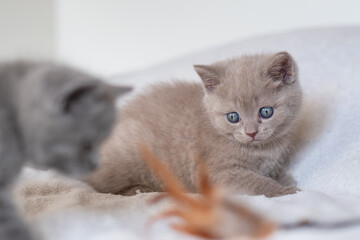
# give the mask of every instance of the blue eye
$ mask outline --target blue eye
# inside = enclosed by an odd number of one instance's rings
[[[228,121],[232,123],[236,123],[239,122],[240,118],[238,113],[236,112],[230,112],[232,113],[228,113],[227,116]]]
[[[272,107],[264,107],[260,109],[259,114],[262,118],[268,118],[272,117],[273,113],[274,112]]]

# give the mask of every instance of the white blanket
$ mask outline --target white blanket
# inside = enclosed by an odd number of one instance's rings
[[[136,86],[136,90],[146,89],[147,84],[174,79],[184,79],[200,81],[192,68],[192,64],[205,64],[230,57],[248,53],[287,51],[293,55],[299,66],[301,83],[304,93],[304,104],[301,116],[301,141],[298,147],[298,151],[290,170],[303,191],[293,195],[270,199],[263,196],[243,197],[256,209],[277,222],[294,222],[302,220],[330,221],[339,221],[360,218],[360,207],[358,203],[360,195],[360,66],[360,27],[337,28],[306,30],[261,37],[238,42],[199,53],[134,73],[114,77],[108,81]],[[15,195],[20,206],[37,233],[45,239],[185,239],[190,238],[172,231],[168,226],[168,221],[161,221],[154,226],[149,233],[145,228],[145,223],[150,216],[165,208],[168,202],[164,202],[158,205],[148,205],[148,199],[157,194],[142,194],[132,197],[123,197],[97,193],[84,184],[75,180],[65,179],[52,173],[26,169],[16,188]],[[301,229],[290,231],[278,231],[269,239],[353,239],[360,236],[360,224],[353,227],[334,230]]]

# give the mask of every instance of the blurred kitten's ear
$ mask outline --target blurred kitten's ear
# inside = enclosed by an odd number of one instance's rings
[[[275,81],[280,81],[285,84],[291,84],[295,82],[296,80],[296,66],[295,62],[289,53],[285,52],[279,52],[272,57],[268,66],[267,67],[266,71],[266,75]]]
[[[62,95],[60,103],[61,107],[64,112],[70,112],[72,106],[76,104],[79,100],[88,95],[95,94],[96,90],[97,89],[99,84],[96,82],[91,82],[89,83],[85,83],[75,84],[70,86],[65,89]]]
[[[75,84],[68,87],[64,92],[61,101],[61,105],[63,112],[70,112],[73,107],[77,105],[80,101],[86,97],[90,97],[94,98],[98,101],[101,102],[105,101],[111,103],[115,102],[116,98],[127,93],[133,89],[129,87],[121,87],[109,85],[105,83],[101,82],[97,82],[87,82]]]
[[[217,86],[221,83],[223,75],[224,70],[221,66],[211,65],[194,65],[195,70],[202,80],[205,87],[207,91],[211,92],[215,90]]]

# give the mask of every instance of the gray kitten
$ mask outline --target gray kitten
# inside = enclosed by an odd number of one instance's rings
[[[291,156],[294,124],[301,107],[302,94],[298,79],[298,70],[294,60],[286,51],[281,53],[246,56],[215,63],[211,65],[194,65],[195,69],[202,80],[202,84],[178,82],[156,86],[134,99],[123,108],[120,120],[112,135],[101,150],[101,165],[88,180],[98,191],[131,195],[137,190],[144,191],[163,191],[163,186],[154,176],[141,158],[139,151],[139,145],[145,144],[174,171],[178,179],[192,192],[197,192],[197,164],[194,154],[207,162],[211,180],[228,188],[235,192],[254,195],[263,194],[270,197],[294,193],[298,190],[290,184],[290,177],[285,173],[284,166]]]
[[[0,65],[0,239],[25,240],[32,239],[31,234],[19,216],[10,199],[10,187],[19,173],[24,162],[28,160],[34,165],[42,168],[53,167],[64,173],[75,176],[94,170],[97,165],[97,152],[99,145],[107,136],[115,119],[115,99],[117,95],[127,92],[129,88],[121,88],[108,85],[96,78],[68,67],[47,63],[15,62]]]

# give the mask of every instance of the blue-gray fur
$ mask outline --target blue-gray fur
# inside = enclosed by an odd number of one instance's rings
[[[29,230],[24,223],[14,207],[10,197],[10,188],[25,162],[29,161],[34,165],[42,168],[53,167],[64,173],[74,176],[78,176],[94,169],[97,165],[97,153],[99,145],[107,136],[115,119],[115,101],[116,97],[130,90],[130,88],[110,86],[97,78],[67,67],[50,63],[13,62],[0,64],[0,239],[23,240],[33,239]]]

